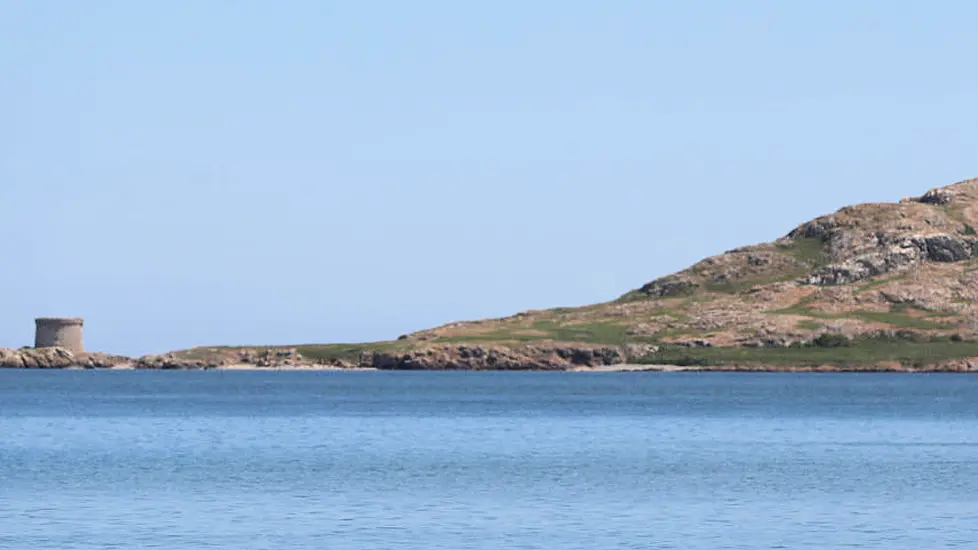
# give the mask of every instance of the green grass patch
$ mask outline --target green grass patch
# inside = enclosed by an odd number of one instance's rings
[[[782,314],[803,316],[815,319],[835,320],[844,319],[858,319],[871,322],[883,323],[902,328],[926,330],[947,330],[955,328],[954,325],[932,321],[924,318],[911,316],[907,313],[913,308],[908,304],[892,304],[890,312],[856,311],[836,314],[819,312],[812,309],[803,301],[795,305],[779,310],[769,311],[768,314]],[[954,316],[954,313],[948,315],[940,314],[928,315],[933,316],[947,317]]]
[[[787,245],[778,245],[778,249],[783,253],[799,261],[814,267],[821,267],[830,263],[830,258],[825,249],[824,243],[819,238],[797,238]]]
[[[851,317],[856,317],[867,321],[883,323],[903,328],[927,330],[945,330],[954,328],[954,325],[940,323],[917,317],[910,316],[903,313],[887,312],[876,312],[861,311],[852,313]]]
[[[544,340],[550,340],[588,343],[610,345],[621,345],[630,340],[626,334],[627,326],[613,323],[597,323],[559,324],[553,321],[536,321],[529,327],[508,328],[486,333],[455,336],[437,339],[438,342],[468,343],[487,342],[530,342]]]
[[[752,277],[737,281],[719,282],[709,282],[704,284],[703,288],[709,291],[718,293],[737,294],[741,293],[755,286],[790,281],[804,277],[809,271],[804,268],[797,268],[789,271],[777,276],[769,277]]]
[[[649,296],[649,295],[637,289],[628,292],[612,302],[620,304],[639,301],[656,300],[661,298]]]
[[[527,329],[503,329],[495,331],[477,334],[461,335],[438,338],[433,342],[442,343],[478,343],[531,342],[552,339],[551,335],[547,334],[535,334],[526,332]]]
[[[955,312],[951,312],[945,311],[940,312],[928,311],[926,316],[930,318],[954,318],[959,317],[959,313]]]
[[[916,309],[912,303],[902,302],[895,303],[891,303],[890,307],[890,311],[894,313],[905,313],[912,310]]]
[[[411,345],[406,342],[390,341],[388,342],[377,342],[357,344],[315,344],[292,346],[304,357],[316,361],[342,360],[353,361],[357,360],[362,353],[374,351],[396,351],[400,349],[405,349]]]
[[[870,281],[856,286],[853,291],[854,294],[859,294],[886,284],[890,282],[900,280],[905,278],[905,273],[897,276],[875,279]]]
[[[624,344],[627,338],[626,332],[627,327],[622,325],[610,323],[593,323],[566,325],[560,325],[550,322],[540,322],[534,324],[533,329],[546,331],[552,335],[554,340],[569,341],[577,341],[593,343],[617,345]]]
[[[673,339],[685,336],[691,336],[700,334],[703,332],[694,328],[676,328],[674,329],[667,329],[656,333],[651,341],[660,342],[667,339]]]
[[[823,327],[823,323],[818,322],[813,320],[806,319],[797,322],[796,325],[797,328],[803,330],[813,330],[811,331],[819,330]]]
[[[796,315],[813,317],[817,317],[820,315],[809,307],[815,300],[809,296],[801,299],[795,304],[786,308],[768,311],[767,314],[775,314]]]

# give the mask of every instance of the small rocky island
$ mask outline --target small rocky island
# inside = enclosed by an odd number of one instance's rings
[[[381,342],[280,347],[203,347],[137,358],[86,352],[81,343],[81,319],[39,318],[35,347],[0,351],[0,367],[39,368],[119,368],[164,369],[251,368],[537,370],[611,370],[616,369],[786,371],[978,371],[978,179],[970,179],[891,203],[873,203],[850,206],[801,224],[773,242],[741,247],[703,260],[682,271],[653,280],[611,301],[594,305],[527,311],[503,318],[451,323]]]
[[[101,353],[89,353],[85,351],[83,341],[83,318],[48,317],[35,318],[35,347],[27,347],[14,350],[0,348],[0,367],[11,368],[64,368],[75,367],[98,368],[109,368],[128,362],[129,358]]]

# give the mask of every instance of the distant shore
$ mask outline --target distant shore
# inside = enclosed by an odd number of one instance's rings
[[[905,373],[978,373],[978,370],[943,366],[932,366],[917,368],[909,368],[897,365],[882,365],[843,367],[833,365],[811,366],[729,365],[693,366],[643,364],[626,364],[595,366],[580,366],[563,369],[381,369],[369,367],[356,367],[352,368],[312,364],[285,366],[260,366],[242,363],[217,366],[157,369],[136,367],[134,363],[122,363],[106,367],[94,367],[78,365],[45,368],[29,367],[4,367],[0,370],[45,371],[78,371],[83,370],[106,371],[212,371],[239,372],[505,372],[595,373],[602,374],[643,372],[648,373],[784,373]]]
[[[819,350],[818,359],[811,353],[802,361],[788,361],[791,357],[783,352],[768,362],[745,360],[724,361],[722,356],[656,353],[663,356],[658,363],[650,357],[631,359],[617,350],[605,348],[535,348],[524,350],[477,346],[455,346],[412,350],[408,352],[373,352],[347,358],[306,356],[291,348],[197,348],[183,352],[137,358],[93,352],[74,353],[60,348],[0,349],[0,369],[55,370],[59,369],[118,370],[198,370],[255,371],[510,371],[608,373],[621,372],[822,372],[978,372],[978,358],[964,357],[935,361],[901,360],[849,361],[844,350],[835,355],[828,350]],[[742,355],[743,350],[731,350]]]

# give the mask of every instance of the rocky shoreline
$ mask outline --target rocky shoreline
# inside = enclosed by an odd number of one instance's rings
[[[136,358],[100,353],[75,353],[63,348],[42,348],[0,349],[0,368],[53,369],[78,368],[103,369],[183,370],[229,369],[336,370],[566,370],[578,367],[608,366],[625,363],[626,355],[616,347],[570,346],[527,346],[516,349],[500,346],[453,346],[439,345],[397,352],[365,351],[352,360],[306,358],[293,348],[205,348]]]
[[[44,348],[0,349],[0,368],[15,369],[186,370],[353,371],[431,370],[448,371],[527,371],[580,372],[721,372],[767,373],[787,372],[908,373],[948,372],[961,373],[978,372],[978,358],[954,359],[923,365],[906,365],[894,360],[842,366],[835,364],[809,365],[742,364],[691,366],[632,362],[640,356],[630,355],[635,349],[610,347],[562,346],[526,346],[515,349],[501,346],[467,345],[441,345],[399,352],[364,351],[356,360],[317,360],[304,357],[294,349],[268,348],[223,349],[215,348],[134,358],[102,353],[87,353],[75,354],[63,348]]]

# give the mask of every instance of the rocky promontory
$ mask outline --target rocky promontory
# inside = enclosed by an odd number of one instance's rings
[[[57,347],[49,348],[22,348],[17,350],[0,348],[0,368],[56,369],[69,368],[121,368],[129,365],[132,360],[127,357],[102,353],[85,353],[75,354],[66,349]]]

